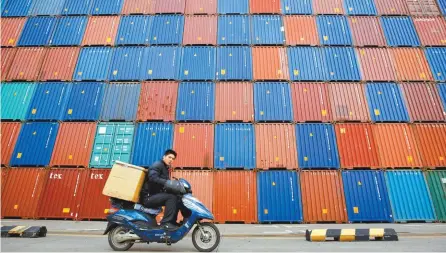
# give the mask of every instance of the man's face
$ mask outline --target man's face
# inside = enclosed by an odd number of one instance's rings
[[[170,166],[175,159],[176,157],[172,154],[167,155],[163,156],[163,160],[166,165]]]

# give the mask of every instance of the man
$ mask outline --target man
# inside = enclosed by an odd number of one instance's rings
[[[182,214],[185,219],[190,216],[191,212],[183,204],[179,195],[185,193],[184,187],[176,180],[170,180],[169,175],[169,168],[178,155],[174,150],[165,150],[165,152],[162,159],[152,164],[149,169],[143,186],[141,192],[141,202],[145,207],[152,208],[157,208],[165,205],[164,216],[161,222],[161,226],[167,230],[174,230],[178,228],[176,221],[179,209],[181,210]]]

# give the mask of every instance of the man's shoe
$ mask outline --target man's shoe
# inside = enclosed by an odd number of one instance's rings
[[[169,231],[173,231],[178,229],[179,227],[177,225],[170,223],[166,223],[161,225],[162,229]]]

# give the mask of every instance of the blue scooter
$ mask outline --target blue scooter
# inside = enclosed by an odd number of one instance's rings
[[[207,222],[200,222],[204,219],[213,220],[214,216],[200,201],[192,196],[192,191],[191,186],[185,179],[179,179],[180,183],[185,189],[186,194],[182,195],[182,201],[186,208],[190,209],[192,214],[183,225],[176,230],[172,231],[167,231],[158,226],[156,221],[156,217],[161,211],[161,209],[151,209],[143,207],[138,204],[125,204],[125,201],[121,201],[112,200],[112,214],[107,216],[108,224],[106,229],[104,235],[108,234],[108,238],[109,244],[114,251],[127,251],[136,243],[164,243],[169,246],[183,239],[196,224],[192,234],[192,241],[195,248],[201,252],[210,252],[217,248],[220,242],[220,233],[218,229],[214,224]]]

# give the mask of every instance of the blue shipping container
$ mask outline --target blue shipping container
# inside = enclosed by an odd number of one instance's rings
[[[337,16],[321,15],[316,18],[319,35],[321,45],[352,45],[352,38],[350,29],[348,23],[346,16]]]
[[[342,173],[344,190],[348,217],[349,222],[392,222],[393,218],[384,175],[384,172],[380,171],[343,171]]]
[[[284,35],[285,30],[283,24],[282,17],[279,15],[251,15],[252,36],[251,40],[253,44],[258,45],[270,45],[285,44],[285,33]]]
[[[0,100],[2,104],[0,108],[1,112],[1,119],[18,120],[24,121],[30,104],[36,88],[38,84],[34,83],[23,82],[25,83],[12,82],[14,83],[0,83],[0,89],[1,95]]]
[[[444,13],[442,14],[446,16],[446,0],[437,0],[438,2],[439,7],[441,10],[441,12]]]
[[[346,11],[348,15],[372,15],[376,16],[377,15],[377,11],[374,2],[374,0],[344,0],[344,6]]]
[[[214,80],[216,73],[216,47],[211,47],[205,46],[199,47],[193,46],[195,47],[183,47],[181,59],[182,59],[181,70],[181,80]]]
[[[326,63],[323,57],[323,52],[321,48],[317,47],[288,47],[287,51],[288,55],[289,70],[290,75],[290,79],[294,81],[321,81],[328,80],[327,69]]]
[[[254,126],[252,124],[238,123],[224,123],[222,124],[217,124],[215,128],[214,164],[216,169],[237,168],[252,169],[256,167],[256,158]]]
[[[112,57],[113,49],[109,47],[84,47],[81,51],[75,70],[73,74],[73,80],[79,81],[83,80],[102,81],[107,79],[110,62]]]
[[[420,42],[413,22],[410,17],[381,17],[381,21],[387,42],[388,46],[420,46]]]
[[[446,81],[446,48],[438,47],[433,47],[431,48],[426,48],[426,57],[428,61],[433,75],[436,81]]]
[[[252,80],[252,55],[251,48],[246,46],[245,47],[241,46],[242,47],[219,47],[217,50],[217,60],[218,58],[217,67],[217,80]]]
[[[443,110],[446,115],[446,83],[438,83],[437,86],[439,94],[443,104]]]
[[[110,67],[109,74],[109,80],[114,81],[121,81],[126,80],[130,81],[137,80],[141,80],[142,73],[146,68],[145,66],[146,62],[144,59],[144,55],[145,47],[117,47],[114,51],[113,56]]]
[[[303,221],[303,216],[299,177],[298,173],[294,171],[265,171],[257,173],[257,190],[258,218],[259,222],[298,222]]]
[[[3,13],[3,11],[8,0],[0,0],[0,13]]]
[[[233,44],[242,45],[246,45],[250,44],[250,27],[249,16],[245,15],[229,15],[225,16],[218,16],[218,44],[223,45],[229,45]]]
[[[18,42],[18,46],[41,46],[48,45],[50,39],[52,35],[56,22],[56,17],[31,17],[27,19],[27,20],[22,33]]]
[[[62,12],[63,7],[65,3],[65,0],[33,0],[33,2],[29,10],[29,14],[30,16],[43,15],[48,15],[53,16],[60,15]]]
[[[123,4],[124,0],[94,0],[91,10],[91,15],[107,15],[120,14]]]
[[[255,121],[292,121],[293,118],[292,103],[290,88],[289,84],[285,82],[258,82],[254,84],[254,101]]]
[[[112,84],[106,85],[104,95],[100,119],[103,120],[119,120],[132,121],[136,119],[137,110],[141,87],[141,83],[110,83]]]
[[[349,47],[326,47],[322,49],[324,54],[324,59],[327,65],[327,77],[332,81],[360,81],[361,79],[359,67],[355,52],[353,48]]]
[[[82,82],[80,83],[73,83],[71,91],[68,97],[65,111],[63,113],[63,120],[71,120],[94,121],[99,120],[99,115],[101,110],[104,91],[106,84],[101,82]]]
[[[394,122],[409,122],[409,117],[408,112],[405,104],[404,103],[403,96],[400,88],[397,84],[393,83],[366,83],[366,95],[369,107],[370,117],[371,115],[372,122],[381,122],[385,121]]]
[[[11,166],[45,166],[49,165],[59,127],[58,123],[41,122],[23,123],[10,163]]]
[[[338,151],[334,129],[333,125],[329,124],[297,124],[296,129],[297,148],[299,168],[340,168],[340,165]]]
[[[10,17],[27,16],[32,3],[32,0],[20,0],[22,1],[14,0],[8,0],[5,5],[2,12],[2,17]]]
[[[150,36],[150,44],[155,45],[168,45],[181,44],[182,42],[184,26],[184,15],[154,15],[153,22],[151,27]]]
[[[90,14],[90,11],[94,0],[66,0],[62,13],[64,15],[86,15]]]
[[[401,170],[397,171],[386,171],[386,180],[395,221],[431,221],[435,220],[435,215],[430,194],[423,174],[420,170]]]
[[[180,61],[181,53],[181,47],[171,46],[153,46],[145,48],[144,62],[145,60],[143,71],[140,77],[145,80],[178,80],[179,78]]]
[[[153,19],[153,16],[141,15],[132,15],[128,16],[122,16],[120,21],[118,33],[115,44],[118,45],[148,45],[150,40],[150,31]]]
[[[248,14],[249,12],[249,0],[221,0],[219,1],[218,2],[218,13],[221,14]]]
[[[55,28],[54,33],[50,42],[51,45],[64,46],[77,46],[81,44],[84,35],[88,20],[86,16],[74,17],[62,17],[58,18]]]
[[[282,13],[285,14],[313,14],[312,4],[312,0],[298,0],[300,1],[292,0],[281,0],[282,8]]]
[[[178,92],[178,96],[176,112],[176,119],[182,121],[214,121],[215,91],[215,84],[211,82],[182,82],[179,86]]]
[[[52,82],[50,83],[38,83],[32,100],[29,106],[27,115],[26,120],[61,120],[64,111],[67,103],[67,99],[71,93],[72,83],[66,82]]]
[[[132,164],[139,166],[149,167],[156,161],[160,160],[167,149],[171,149],[173,145],[173,128],[174,128],[172,123],[139,123],[136,128],[135,138],[132,156]]]

